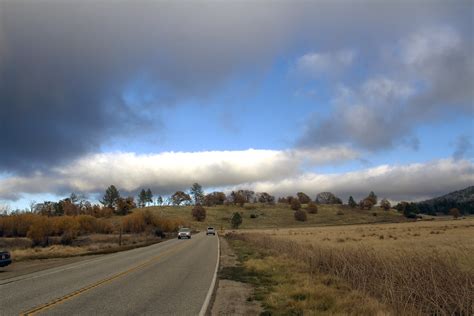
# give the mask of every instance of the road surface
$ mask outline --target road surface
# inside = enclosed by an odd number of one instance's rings
[[[172,315],[198,315],[205,300],[213,279],[218,257],[218,238],[200,233],[195,235],[189,240],[174,239],[150,246],[94,258],[13,278],[0,280],[0,315]]]

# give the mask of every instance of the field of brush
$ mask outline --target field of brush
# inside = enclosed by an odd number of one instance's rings
[[[248,247],[277,258],[292,261],[295,266],[299,266],[298,272],[304,271],[310,281],[303,287],[299,288],[298,295],[305,298],[286,304],[297,307],[296,311],[305,313],[309,312],[352,313],[357,310],[340,309],[341,298],[336,295],[326,298],[327,310],[318,310],[320,301],[314,299],[318,294],[313,290],[321,286],[321,277],[328,277],[345,284],[351,289],[377,300],[382,306],[359,312],[371,314],[386,312],[405,315],[421,314],[453,315],[471,315],[474,310],[474,218],[465,218],[456,220],[425,221],[393,224],[377,224],[325,227],[278,229],[269,229],[228,234],[229,239],[234,242],[242,243],[240,247]],[[271,301],[266,303],[273,309],[285,308],[277,305],[272,306]],[[252,261],[243,265],[251,267]],[[278,295],[285,296],[284,290]]]

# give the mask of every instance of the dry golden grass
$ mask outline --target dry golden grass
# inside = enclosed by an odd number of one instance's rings
[[[13,260],[18,261],[33,259],[60,258],[63,257],[69,257],[81,255],[87,253],[87,249],[83,247],[78,247],[58,245],[54,245],[49,247],[41,247],[22,249],[15,249],[11,251]]]
[[[78,237],[70,246],[60,244],[59,238],[50,238],[52,245],[45,247],[37,247],[31,248],[31,243],[18,242],[14,242],[15,239],[23,240],[20,238],[0,238],[0,246],[6,239],[11,246],[4,249],[10,249],[14,262],[36,259],[65,258],[93,254],[111,253],[160,242],[161,238],[148,234],[144,233],[142,234],[122,234],[122,245],[119,247],[119,234],[96,234]],[[15,243],[17,246],[13,246]]]
[[[474,258],[474,220],[469,218],[461,220],[423,222],[396,224],[360,225],[348,226],[292,229],[264,230],[258,233],[231,234],[234,239],[241,240],[261,249],[282,255],[296,262],[304,264],[307,274],[326,275],[345,280],[352,288],[377,298],[382,304],[391,306],[395,314],[409,315],[414,314],[432,314],[443,315],[447,314],[470,315],[474,312],[474,272],[472,258]]]
[[[286,229],[258,230],[258,232],[268,234],[274,237],[289,240],[308,245],[341,249],[350,249],[356,247],[364,247],[373,249],[379,253],[387,255],[396,254],[400,251],[411,251],[420,254],[429,254],[434,252],[456,257],[463,268],[474,273],[474,217],[469,217],[464,219],[456,220],[424,221],[388,224],[378,224],[356,225]]]

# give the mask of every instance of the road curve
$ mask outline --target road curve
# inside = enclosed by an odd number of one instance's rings
[[[200,311],[212,282],[218,259],[218,238],[200,233],[195,235],[189,240],[174,239],[150,246],[94,258],[87,260],[0,281],[0,315],[172,315],[198,315]]]

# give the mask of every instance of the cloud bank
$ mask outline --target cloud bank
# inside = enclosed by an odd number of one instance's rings
[[[89,155],[63,167],[57,168],[48,173],[37,173],[29,177],[13,176],[0,179],[0,199],[13,200],[20,198],[25,194],[54,193],[60,196],[73,192],[99,196],[111,184],[116,185],[123,194],[134,194],[142,188],[150,187],[155,194],[167,195],[179,190],[187,190],[193,182],[198,182],[208,190],[212,189],[229,190],[240,188],[248,188],[257,191],[265,191],[278,196],[292,195],[299,191],[303,191],[315,197],[317,193],[324,191],[333,191],[345,199],[350,195],[360,198],[373,190],[382,197],[387,197],[393,200],[414,200],[428,197],[469,186],[474,183],[474,165],[471,161],[449,159],[413,164],[389,166],[385,165],[352,172],[329,174],[320,174],[308,171],[307,166],[319,166],[350,161],[358,158],[358,153],[343,147],[333,147],[310,151],[287,150],[283,151],[269,150],[257,150],[209,152],[170,152],[158,154],[142,155],[131,153],[116,153]]]
[[[124,192],[134,192],[145,187],[150,187],[156,192],[162,194],[169,194],[179,190],[187,189],[192,183],[197,182],[206,187],[222,187],[262,181],[273,181],[285,178],[303,172],[303,168],[309,166],[317,166],[344,162],[358,158],[358,152],[342,147],[330,147],[317,150],[298,151],[294,150],[262,150],[191,152],[167,152],[158,154],[112,153],[87,155],[67,165],[53,168],[47,172],[37,172],[30,176],[12,176],[0,179],[0,199],[16,200],[24,194],[53,193],[60,195],[72,192],[90,193],[94,194],[103,192],[110,184],[114,184]]]

